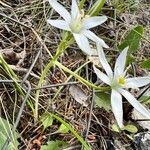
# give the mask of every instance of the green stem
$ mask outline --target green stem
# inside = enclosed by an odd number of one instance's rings
[[[97,86],[94,84],[86,80],[77,74],[66,67],[57,61],[56,60],[55,65],[56,65],[60,68],[64,70],[66,72],[67,72],[72,75],[79,80],[79,81],[88,86],[95,89],[96,90],[103,91],[107,91],[111,88],[107,87],[103,87]]]
[[[86,62],[74,71],[74,72],[76,75],[79,71],[80,70],[89,63],[91,62],[89,61]],[[54,96],[52,100],[50,101],[54,101],[55,98],[56,100],[56,98],[60,92],[63,88],[63,86],[59,88],[57,92]],[[65,82],[65,83],[69,82],[69,80],[74,76],[70,74],[66,81]],[[48,106],[48,108],[49,108],[49,107]]]

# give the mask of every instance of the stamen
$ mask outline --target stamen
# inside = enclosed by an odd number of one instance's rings
[[[120,76],[118,79],[118,83],[121,85],[124,85],[126,81],[124,77]]]
[[[82,15],[84,14],[79,14],[74,21],[73,19],[70,25],[70,29],[71,28],[73,32],[78,33],[79,33],[82,28],[83,24],[83,20]]]

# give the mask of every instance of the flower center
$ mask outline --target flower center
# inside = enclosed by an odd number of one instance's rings
[[[119,77],[112,79],[111,83],[111,87],[115,89],[121,88],[121,87],[125,86],[126,80],[123,76],[119,76]]]
[[[120,85],[122,86],[125,85],[126,81],[124,77],[123,76],[119,76],[118,79],[119,86]]]
[[[72,32],[77,33],[79,33],[83,25],[82,20],[82,19],[79,15],[74,21],[73,19],[70,25],[70,29],[71,27]]]
[[[77,15],[75,19],[74,17],[70,24],[70,29],[71,27],[72,32],[77,33],[79,33],[83,27],[83,20],[85,17],[84,12],[82,9],[81,12],[78,16]]]

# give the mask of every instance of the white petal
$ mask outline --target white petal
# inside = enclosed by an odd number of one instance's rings
[[[108,76],[103,73],[93,65],[94,72],[96,73],[97,77],[105,83],[109,85],[110,85],[110,80]]]
[[[63,20],[49,20],[51,19],[47,20],[47,22],[51,25],[60,29],[61,29],[65,30],[70,31],[69,25]]]
[[[119,126],[121,128],[123,128],[124,124],[123,126],[123,111],[122,102],[122,98],[121,94],[116,91],[112,89],[111,96],[111,102],[112,110]]]
[[[75,39],[79,47],[82,51],[88,55],[92,55],[92,51],[90,47],[89,41],[88,40],[84,35],[80,34],[73,33]]]
[[[68,22],[70,22],[71,18],[71,17],[70,13],[66,10],[66,8],[59,3],[58,4],[57,0],[48,0],[53,9],[58,13]]]
[[[97,43],[97,48],[100,62],[107,74],[111,79],[113,77],[113,73],[111,68],[107,61],[107,60],[104,53],[103,49],[99,43]]]
[[[114,76],[119,76],[123,74],[124,72],[126,62],[126,58],[128,49],[128,47],[124,49],[119,56],[116,61],[114,71]]]
[[[71,12],[71,16],[73,20],[74,19],[78,16],[80,15],[79,7],[78,6],[76,0],[72,0]]]
[[[105,16],[96,16],[94,17],[90,17],[85,19],[84,22],[84,27],[87,29],[89,29],[97,26],[102,24],[103,23],[107,20],[107,17]]]
[[[136,88],[144,86],[149,84],[150,82],[150,76],[148,77],[149,76],[145,77],[140,77],[130,78],[126,79],[126,87],[129,88],[135,88],[136,90]]]
[[[119,89],[119,91],[128,101],[133,107],[143,115],[149,119],[150,119],[150,112],[148,112],[148,111],[140,102],[135,99],[133,95],[131,95],[128,91],[121,89]]]
[[[97,43],[98,42],[99,42],[101,46],[105,48],[109,48],[109,47],[102,39],[97,36],[92,32],[88,30],[83,30],[82,33],[83,34],[88,38]]]

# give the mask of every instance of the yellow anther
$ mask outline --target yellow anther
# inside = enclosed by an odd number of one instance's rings
[[[118,83],[121,85],[124,85],[126,81],[124,77],[120,76],[118,79]]]

